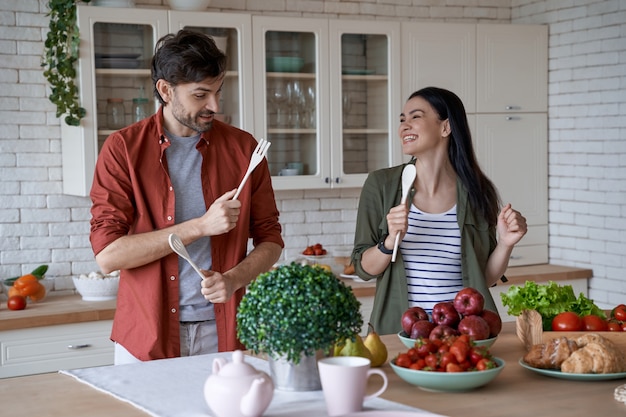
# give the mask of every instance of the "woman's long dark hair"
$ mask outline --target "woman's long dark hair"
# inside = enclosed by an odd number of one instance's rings
[[[427,101],[438,114],[440,120],[449,120],[451,132],[448,150],[448,155],[451,163],[462,183],[468,191],[470,204],[480,212],[490,225],[496,225],[500,206],[500,200],[497,189],[492,182],[482,171],[477,161],[473,147],[471,134],[464,105],[457,95],[445,89],[434,87],[426,87],[413,93],[409,98],[420,97]]]

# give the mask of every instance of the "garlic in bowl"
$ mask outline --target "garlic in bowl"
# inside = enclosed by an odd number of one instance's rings
[[[119,271],[116,271],[110,274],[104,274],[100,272],[93,271],[88,274],[82,274],[78,277],[73,277],[73,280],[75,288],[85,301],[99,301],[112,300],[116,298],[119,284]]]

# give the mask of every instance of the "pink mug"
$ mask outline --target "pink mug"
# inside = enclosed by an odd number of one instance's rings
[[[353,356],[336,356],[322,359],[318,361],[318,366],[324,398],[329,416],[338,416],[361,411],[364,401],[378,396],[386,390],[388,383],[387,375],[381,369],[370,369],[370,360],[366,358]],[[380,375],[383,380],[383,385],[379,390],[370,395],[366,395],[366,388],[369,377],[375,374]]]

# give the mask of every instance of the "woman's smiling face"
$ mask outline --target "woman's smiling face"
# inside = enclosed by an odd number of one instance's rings
[[[421,97],[417,96],[407,100],[400,116],[400,123],[398,132],[401,140],[402,149],[404,154],[415,156],[431,150],[438,149],[442,146],[447,147],[447,141],[441,140],[449,135],[449,124],[444,120],[440,120],[439,115],[429,103]]]

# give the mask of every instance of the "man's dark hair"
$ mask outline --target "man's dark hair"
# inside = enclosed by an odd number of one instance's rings
[[[175,86],[184,83],[200,82],[208,78],[216,78],[220,76],[226,71],[227,57],[216,45],[212,38],[201,33],[183,29],[177,33],[165,35],[156,43],[154,56],[151,61],[151,74],[155,96],[162,104],[166,104],[156,89],[157,80],[162,79]]]

